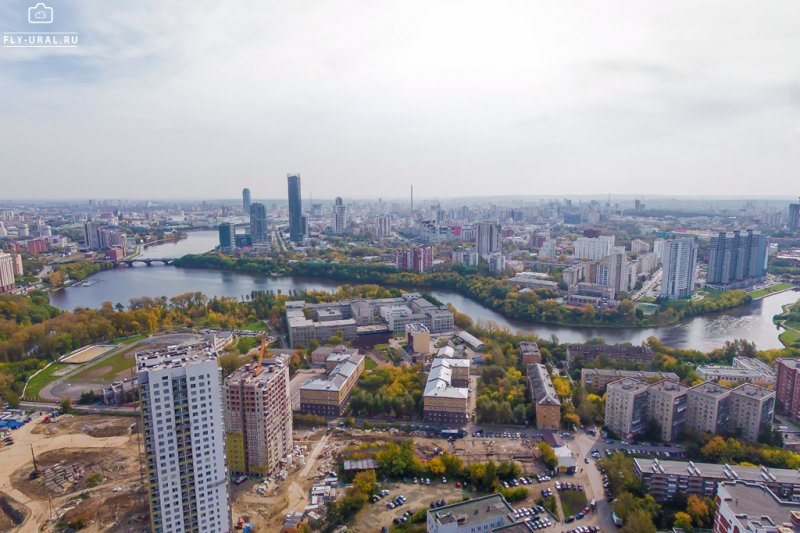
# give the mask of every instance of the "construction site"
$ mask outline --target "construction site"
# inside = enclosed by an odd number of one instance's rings
[[[148,510],[141,482],[137,422],[137,418],[94,415],[75,416],[65,415],[55,418],[40,413],[32,422],[14,432],[15,444],[0,451],[0,531],[54,531],[70,526],[89,532],[112,531],[139,533],[148,521]]]

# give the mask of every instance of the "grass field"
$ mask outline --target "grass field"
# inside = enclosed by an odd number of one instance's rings
[[[372,359],[368,357],[366,357],[364,361],[365,365],[365,370],[369,370],[373,369],[377,367],[377,363]]]
[[[582,510],[587,504],[585,493],[581,491],[566,490],[559,493],[560,498],[563,511],[565,516],[575,515]]]
[[[134,335],[127,337],[121,337],[110,342],[113,344],[120,345],[129,344],[147,338],[147,336],[142,334]]]
[[[760,289],[749,293],[752,298],[760,298],[773,293],[783,291],[789,289],[793,287],[793,285],[788,283],[780,283],[764,289]]]
[[[239,328],[243,330],[258,331],[267,331],[268,329],[266,325],[261,321],[252,321],[254,322],[249,322],[243,325]]]
[[[780,334],[779,339],[786,347],[790,346],[796,341],[800,340],[800,323],[790,322],[784,324],[785,330]]]
[[[115,379],[118,374],[123,371],[132,368],[135,362],[133,356],[125,357],[129,350],[123,349],[117,353],[108,358],[90,365],[85,368],[76,374],[70,377],[70,381],[85,380],[89,380],[100,383],[106,383]],[[102,375],[88,376],[101,367],[109,367]]]
[[[54,375],[57,371],[72,365],[57,363],[53,363],[43,371],[29,379],[25,392],[25,395],[23,399],[34,401],[40,399],[39,394],[42,389],[51,382],[59,377]]]

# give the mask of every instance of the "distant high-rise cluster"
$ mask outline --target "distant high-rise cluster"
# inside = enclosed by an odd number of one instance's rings
[[[707,283],[710,287],[728,290],[748,287],[763,281],[766,274],[768,253],[768,238],[759,232],[749,230],[743,235],[738,231],[731,233],[722,233],[712,237],[709,252]]]
[[[408,249],[399,250],[396,254],[396,265],[399,270],[411,270],[420,273],[426,272],[431,269],[433,262],[433,252],[431,247],[427,246],[425,247],[416,247]]]
[[[800,200],[798,200],[798,203],[794,203],[790,204],[789,208],[788,221],[788,225],[790,229],[795,231],[800,230]]]

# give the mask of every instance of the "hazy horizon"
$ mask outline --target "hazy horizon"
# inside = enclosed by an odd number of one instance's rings
[[[304,198],[407,198],[411,184],[418,199],[453,198],[600,195],[717,196],[797,198],[800,155],[800,73],[798,69],[800,2],[776,0],[766,7],[750,2],[676,2],[653,4],[522,1],[360,2],[356,0],[218,3],[205,0],[188,5],[171,0],[121,4],[52,0],[55,18],[50,31],[77,31],[81,43],[73,49],[0,48],[2,194],[4,198],[233,199],[247,186],[255,198],[285,198],[287,172],[301,173]],[[12,0],[0,4],[0,28],[5,32],[29,30],[26,12],[31,3]]]

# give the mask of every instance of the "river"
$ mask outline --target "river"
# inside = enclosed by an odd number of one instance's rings
[[[800,295],[796,292],[781,293],[724,313],[695,317],[677,325],[658,328],[634,329],[583,328],[534,324],[507,318],[457,293],[445,291],[427,291],[441,301],[452,304],[459,310],[478,320],[492,321],[516,331],[530,332],[547,339],[554,335],[562,342],[583,342],[593,337],[604,337],[608,343],[625,342],[640,343],[649,336],[655,336],[668,345],[679,348],[690,348],[706,351],[722,346],[726,340],[745,338],[755,342],[759,349],[782,348],[772,317],[781,311],[782,305],[796,301]],[[90,286],[65,288],[52,294],[50,303],[62,309],[73,309],[77,307],[98,307],[105,301],[127,304],[131,298],[142,296],[170,296],[193,291],[200,291],[210,296],[231,296],[240,298],[254,290],[271,290],[287,293],[294,290],[333,290],[341,283],[327,280],[290,277],[274,278],[251,274],[210,270],[181,269],[169,266],[139,267],[102,271],[89,279],[97,282]],[[148,247],[141,257],[177,257],[189,253],[203,253],[217,245],[217,231],[195,231],[185,240]]]

